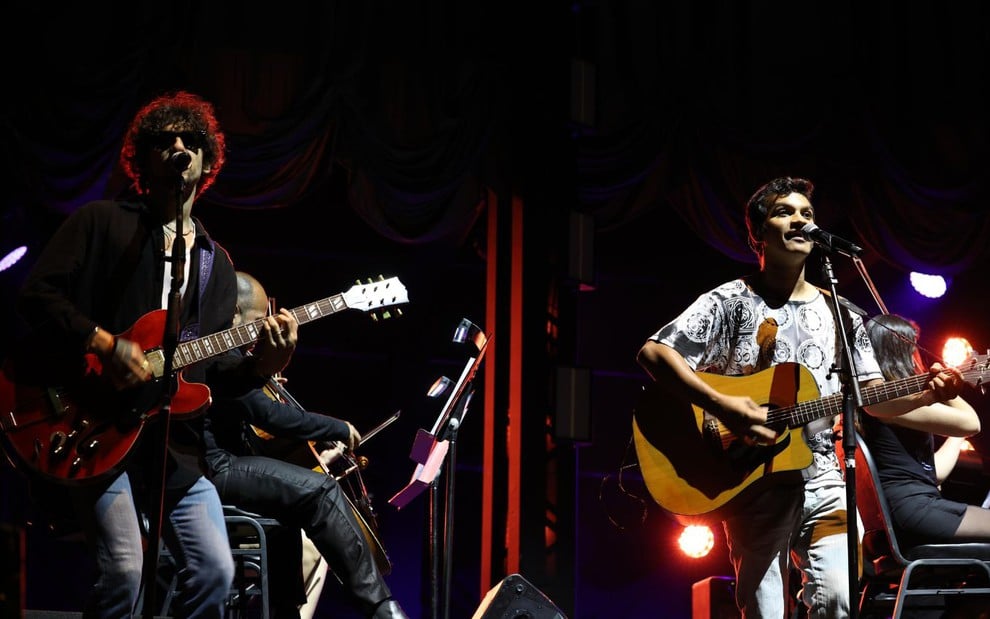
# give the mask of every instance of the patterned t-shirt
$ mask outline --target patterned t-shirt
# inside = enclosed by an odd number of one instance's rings
[[[675,349],[694,370],[730,376],[749,375],[784,362],[796,362],[808,368],[814,377],[822,397],[839,392],[842,387],[838,374],[832,370],[838,350],[835,325],[829,302],[821,292],[809,301],[790,301],[778,308],[771,307],[740,278],[725,283],[701,295],[685,311],[649,338]],[[834,447],[833,417],[810,422],[803,430],[805,439],[815,456],[813,465],[804,472],[806,478],[840,469]],[[852,317],[854,360],[860,382],[883,378],[859,314],[847,313]]]

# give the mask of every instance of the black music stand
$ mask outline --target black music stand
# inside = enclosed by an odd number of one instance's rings
[[[469,320],[462,319],[454,333],[453,342],[470,345],[473,349],[457,382],[441,376],[431,387],[427,395],[435,399],[446,393],[450,394],[431,430],[418,429],[409,457],[418,464],[409,483],[388,501],[398,509],[403,508],[426,489],[430,493],[429,512],[431,608],[431,618],[437,619],[449,617],[452,554],[454,489],[457,433],[465,418],[474,389],[473,380],[491,338]],[[445,467],[447,471],[445,491],[442,495],[436,490]]]

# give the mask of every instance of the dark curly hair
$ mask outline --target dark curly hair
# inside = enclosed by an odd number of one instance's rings
[[[748,242],[751,249],[762,259],[763,252],[759,236],[771,208],[778,200],[792,193],[797,193],[803,195],[810,201],[815,187],[812,182],[806,179],[794,177],[781,177],[770,181],[759,188],[749,199],[746,204],[745,221],[748,233]]]
[[[214,181],[225,161],[225,137],[219,126],[213,105],[196,94],[184,91],[177,91],[159,96],[149,102],[137,112],[125,135],[120,157],[122,170],[131,181],[139,194],[145,194],[148,190],[144,179],[147,163],[147,152],[153,136],[167,128],[184,131],[202,131],[205,135],[202,147],[204,170],[197,189],[197,196],[206,190]]]

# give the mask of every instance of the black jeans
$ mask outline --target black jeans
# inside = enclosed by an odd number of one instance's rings
[[[259,456],[235,456],[224,454],[218,457],[211,454],[210,465],[214,472],[213,479],[223,503],[279,520],[283,525],[304,530],[343,585],[354,597],[357,607],[366,615],[371,614],[377,605],[392,595],[378,568],[371,549],[338,482],[331,476],[280,460]],[[301,555],[296,555],[294,574],[301,571]],[[270,576],[273,600],[276,596],[275,583]],[[276,566],[273,573],[291,568]],[[283,590],[277,594],[283,596],[289,593]],[[283,582],[279,587],[288,586]]]

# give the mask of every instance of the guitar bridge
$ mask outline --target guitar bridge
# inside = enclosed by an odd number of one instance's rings
[[[59,417],[69,413],[69,407],[63,402],[60,391],[55,388],[46,388],[45,391],[47,397],[52,411],[56,417]]]
[[[726,447],[724,443],[718,419],[706,413],[701,427],[701,431],[703,443],[707,445],[713,454],[723,454]]]

